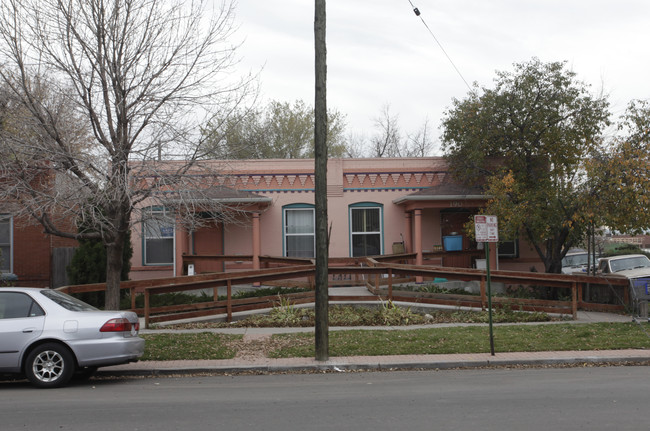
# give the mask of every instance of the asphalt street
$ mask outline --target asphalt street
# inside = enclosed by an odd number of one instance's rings
[[[402,429],[421,430],[518,430],[537,431],[583,429],[594,431],[647,429],[647,403],[648,367],[523,368],[390,372],[292,374],[102,379],[53,390],[35,390],[25,382],[0,383],[0,415],[3,431],[32,430],[139,430],[144,431],[191,430],[196,431],[222,429],[232,431],[257,429],[273,431],[298,429],[323,430],[369,429],[375,431]]]

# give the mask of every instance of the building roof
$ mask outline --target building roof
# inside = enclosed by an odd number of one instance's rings
[[[271,203],[273,199],[245,190],[239,190],[223,186],[215,186],[200,190],[188,190],[179,192],[183,198],[188,199],[199,204],[202,201],[206,202],[206,201],[222,203],[237,203],[241,204],[250,203]]]
[[[484,200],[490,197],[483,194],[482,188],[478,187],[469,187],[447,181],[443,182],[434,186],[426,188],[402,197],[395,199],[392,203],[400,204],[412,201],[426,201],[449,200]]]

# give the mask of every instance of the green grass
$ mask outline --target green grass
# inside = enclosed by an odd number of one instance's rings
[[[359,355],[363,356],[467,353],[486,353],[490,352],[487,326],[467,326],[408,330],[365,330],[333,331],[329,332],[329,354],[334,357]],[[611,350],[633,348],[650,349],[650,324],[644,323],[643,328],[633,323],[610,323],[570,324],[561,323],[546,325],[504,325],[494,327],[495,352],[518,352],[577,350]],[[238,344],[243,336],[206,333],[174,333],[142,334],[146,341],[145,355],[140,360],[171,360],[232,359],[238,351],[229,343]],[[268,356],[275,358],[296,357],[311,357],[315,355],[313,333],[274,334],[272,342],[280,346]]]
[[[439,354],[462,353],[485,353],[490,351],[488,331],[487,327],[473,326],[423,329],[402,331],[389,331],[385,330],[369,331],[358,330],[329,332],[330,356]],[[650,348],[650,337],[635,323],[596,323],[591,324],[517,325],[498,326],[494,328],[495,351],[499,352],[571,350],[604,350],[634,348]],[[271,357],[311,357],[315,355],[312,334],[278,334],[273,337],[288,337],[294,341],[280,343],[288,346],[272,352]],[[646,331],[650,330],[649,326],[645,324]]]
[[[236,351],[228,346],[228,342],[232,340],[239,340],[243,337],[240,335],[231,335],[219,334],[204,332],[206,333],[171,333],[149,334],[140,334],[146,340],[144,355],[139,359],[144,361],[151,360],[167,361],[168,360],[180,360],[187,359],[191,360],[212,359],[231,359],[235,356]]]

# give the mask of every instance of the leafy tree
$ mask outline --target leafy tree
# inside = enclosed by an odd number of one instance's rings
[[[106,246],[102,241],[93,239],[84,239],[79,241],[79,247],[76,248],[71,261],[66,270],[72,284],[84,284],[101,283],[106,281]],[[133,249],[130,243],[130,235],[129,233],[128,246],[124,248],[123,255],[123,265],[120,277],[122,281],[128,280],[130,270],[131,266],[130,261],[133,253]]]
[[[646,209],[650,204],[650,102],[637,100],[630,103],[618,126],[620,133],[609,151],[596,155],[588,161],[587,168],[594,181],[594,194],[598,196],[599,211],[603,219],[602,223],[615,231],[630,234],[641,234],[650,229],[650,214]]]
[[[2,141],[0,164],[0,200],[19,203],[16,216],[31,217],[42,225],[46,233],[79,240],[100,240],[106,247],[106,309],[119,309],[119,288],[124,252],[133,220],[142,220],[147,212],[137,213],[145,205],[181,205],[184,197],[198,198],[199,190],[210,190],[206,182],[215,175],[208,167],[199,167],[198,162],[203,159],[204,139],[197,134],[198,126],[214,116],[223,117],[243,100],[250,89],[250,78],[234,80],[229,72],[235,61],[236,46],[228,42],[233,33],[234,3],[227,0],[209,12],[207,2],[152,0],[8,0],[0,3],[0,54],[4,62],[0,72],[0,80],[23,115],[14,121],[15,131]],[[157,164],[164,158],[183,159],[176,164]],[[74,225],[80,219],[92,229],[80,230]],[[185,175],[194,169],[202,169],[202,175]],[[170,197],[169,190],[188,191]],[[226,214],[215,207],[204,210]]]
[[[106,282],[106,267],[107,253],[106,246],[101,240],[93,239],[83,239],[79,241],[79,246],[76,248],[71,261],[66,270],[72,285],[83,284],[101,283]],[[78,294],[80,299],[96,307],[102,307],[105,302],[105,292],[87,292]],[[130,242],[130,236],[129,234],[128,246],[124,248],[123,255],[123,265],[120,280],[124,281],[128,279],[131,266],[130,262],[133,252]]]
[[[314,109],[299,99],[292,104],[286,102],[272,101],[261,109],[241,109],[226,119],[214,119],[204,129],[204,134],[209,137],[210,148],[206,156],[221,159],[308,158],[314,156]],[[328,112],[328,156],[339,157],[345,153],[345,147],[343,135],[345,126],[343,116],[338,111]]]
[[[602,255],[603,257],[607,257],[623,255],[630,254],[643,254],[650,257],[650,253],[644,252],[639,246],[635,244],[619,243],[611,244],[605,249]]]
[[[561,272],[561,260],[569,249],[581,242],[597,211],[593,207],[595,190],[583,163],[589,158],[604,151],[601,141],[602,130],[609,124],[608,103],[604,97],[593,96],[586,84],[577,80],[574,72],[566,69],[566,64],[561,62],[543,63],[536,58],[528,62],[516,64],[514,72],[498,72],[494,88],[477,88],[463,100],[455,100],[443,119],[443,149],[454,175],[467,184],[483,184],[486,194],[491,197],[483,213],[498,215],[502,239],[524,235],[544,263],[546,272],[557,273]]]

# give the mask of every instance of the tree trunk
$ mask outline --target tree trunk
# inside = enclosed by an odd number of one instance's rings
[[[120,289],[121,275],[123,263],[123,253],[125,245],[126,234],[122,232],[118,232],[118,237],[107,246],[106,284],[105,307],[106,310],[119,310],[120,306]]]

